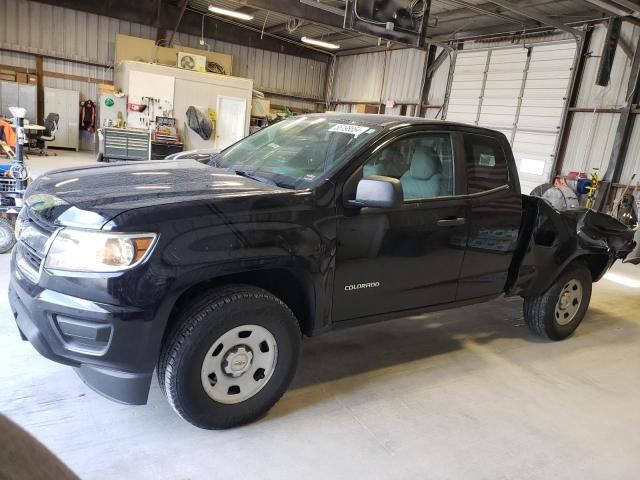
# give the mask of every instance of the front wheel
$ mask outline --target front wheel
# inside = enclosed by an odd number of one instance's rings
[[[583,319],[589,306],[592,290],[592,279],[590,271],[583,264],[574,264],[562,274],[557,279],[545,293],[535,297],[526,297],[524,301],[524,318],[531,331],[539,335],[552,340],[561,340],[566,338],[574,332]]]
[[[291,311],[280,299],[261,289],[248,286],[231,286],[213,290],[198,299],[181,313],[176,326],[164,346],[158,365],[158,379],[173,409],[183,418],[198,427],[209,429],[224,429],[248,423],[262,417],[283,395],[294,376],[300,351],[301,335],[297,320]]]

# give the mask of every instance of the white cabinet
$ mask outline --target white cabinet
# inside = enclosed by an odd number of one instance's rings
[[[7,118],[13,117],[9,109],[11,107],[21,107],[26,109],[26,119],[33,123],[37,121],[36,94],[36,86],[29,84],[22,84],[14,82],[2,81],[0,84],[0,92],[1,112]]]
[[[48,143],[48,146],[67,148],[79,149],[79,127],[80,97],[78,91],[69,90],[46,87],[45,92],[44,119],[50,113],[56,113],[60,116],[55,141]]]

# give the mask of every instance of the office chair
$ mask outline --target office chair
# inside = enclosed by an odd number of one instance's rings
[[[47,142],[51,142],[55,140],[58,127],[59,118],[60,118],[59,114],[53,113],[49,113],[44,121],[45,133],[37,137],[37,143],[36,147],[40,150],[40,155],[48,156]]]

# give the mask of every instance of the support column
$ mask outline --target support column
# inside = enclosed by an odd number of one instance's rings
[[[619,121],[609,162],[607,169],[603,176],[600,191],[596,200],[596,210],[601,211],[606,211],[611,190],[611,185],[620,181],[626,155],[628,150],[631,133],[632,132],[637,114],[632,113],[633,108],[640,98],[640,38],[639,38],[635,49],[630,72],[626,94],[626,102],[621,111]]]
[[[44,119],[44,77],[43,58],[41,55],[37,55],[35,59],[36,67],[36,108],[37,112],[36,119],[38,125],[43,125]]]

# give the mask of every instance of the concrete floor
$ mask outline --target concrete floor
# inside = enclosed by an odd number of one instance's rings
[[[40,439],[83,479],[196,479],[225,478],[298,479],[356,478],[379,479],[640,479],[640,290],[605,279],[595,286],[589,315],[573,337],[557,344],[536,339],[523,324],[520,299],[499,300],[487,304],[337,332],[304,342],[301,364],[293,387],[264,420],[242,428],[221,432],[198,430],[175,416],[154,381],[147,406],[137,407],[114,404],[86,388],[71,369],[40,357],[29,344],[20,340],[6,300],[9,255],[2,255],[0,265],[0,410]],[[32,173],[93,160],[93,156],[75,154],[31,160]],[[614,273],[640,281],[640,267],[616,265]]]

